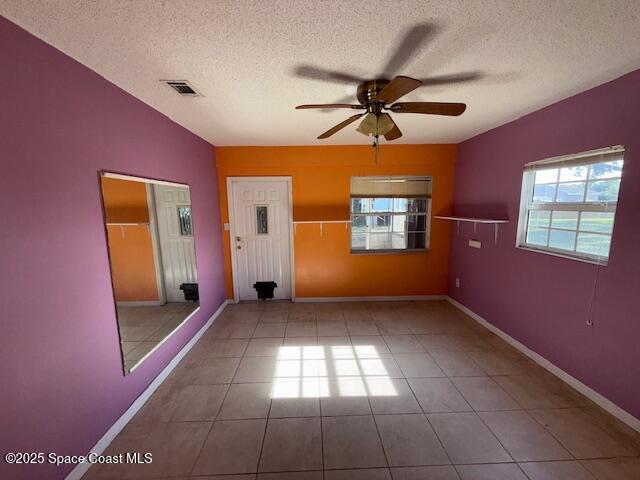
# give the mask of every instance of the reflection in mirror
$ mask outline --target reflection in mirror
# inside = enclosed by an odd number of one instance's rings
[[[115,304],[125,373],[131,372],[156,348],[184,323],[199,307],[199,295],[198,291],[190,193],[189,186],[107,173],[101,175],[101,186]]]

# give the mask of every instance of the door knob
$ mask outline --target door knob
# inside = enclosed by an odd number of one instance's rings
[[[241,249],[241,245],[237,245],[237,249],[240,250]]]
[[[236,239],[237,242],[240,242],[241,241],[241,237],[237,236]]]

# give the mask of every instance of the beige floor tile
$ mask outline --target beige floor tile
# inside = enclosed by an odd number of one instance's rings
[[[501,443],[516,461],[525,462],[563,460],[571,460],[572,456],[537,422],[524,411],[510,411],[506,412],[483,412],[478,414],[498,438]]]
[[[479,334],[459,334],[455,333],[450,335],[451,340],[460,347],[460,349],[467,351],[482,350],[490,350],[493,348],[491,343],[489,341],[487,335]]]
[[[249,339],[229,339],[227,340],[215,340],[206,343],[202,346],[207,349],[204,353],[204,356],[209,357],[241,357],[244,353],[249,342]],[[200,347],[199,343],[196,347]]]
[[[508,410],[520,409],[521,408],[498,384],[488,377],[455,377],[452,381],[471,406],[477,411]]]
[[[177,395],[172,410],[171,421],[211,421],[215,420],[228,388],[225,383],[220,385],[186,385]]]
[[[250,340],[244,354],[245,357],[252,356],[276,356],[278,355],[283,344],[283,338],[255,338]]]
[[[527,365],[522,356],[520,355],[509,354],[495,349],[489,350],[476,350],[467,352],[487,375],[511,375],[524,374],[528,372]]]
[[[382,335],[407,335],[412,333],[408,326],[400,319],[397,318],[393,320],[378,320],[374,319],[374,322]]]
[[[579,462],[599,480],[636,480],[640,479],[640,457],[629,457],[627,458],[604,459],[598,460],[583,460]]]
[[[233,379],[233,383],[249,383],[272,382],[275,376],[277,361],[276,357],[251,357],[245,356],[241,361],[239,365],[235,376]]]
[[[579,459],[625,456],[633,456],[634,452],[595,425],[582,415],[578,409],[552,409],[548,410],[530,410],[531,415],[539,422],[572,454]]]
[[[373,321],[369,319],[352,319],[346,318],[346,323],[349,335],[354,336],[380,335],[380,332]],[[349,317],[346,314],[345,317]]]
[[[367,394],[367,389],[363,377],[345,377],[337,379],[333,379],[329,381],[329,395],[320,399],[321,410],[322,416],[361,415],[371,415],[371,410],[369,400]]]
[[[333,349],[330,347],[352,347],[351,341],[350,337],[346,336],[317,336],[317,344],[321,346],[325,347],[326,358],[332,358],[333,354]]]
[[[391,468],[393,480],[461,480],[453,466],[422,466],[420,467],[401,467]]]
[[[448,378],[416,378],[407,380],[424,412],[427,413],[439,413],[462,412],[473,411],[471,407]]]
[[[232,420],[215,422],[206,440],[191,475],[250,473],[256,472],[266,424],[266,420]]]
[[[368,377],[379,376],[393,378],[403,378],[404,376],[401,370],[397,364],[394,358],[391,354],[383,354],[378,356],[378,358],[373,357],[371,358],[366,357],[357,359],[363,376]],[[358,352],[358,345],[354,349]]]
[[[392,480],[389,470],[385,468],[377,468],[373,469],[340,470],[326,470],[324,473],[324,480]]]
[[[383,337],[379,335],[351,335],[351,342],[354,347],[367,347],[366,351],[367,350],[374,351],[378,355],[389,354],[391,353],[387,345],[384,341]]]
[[[415,397],[406,380],[402,379],[383,378],[378,377],[374,378],[366,378],[365,381],[369,395],[369,403],[374,414],[391,414],[414,413],[422,413],[422,410]]]
[[[168,422],[172,414],[177,394],[181,390],[183,386],[179,384],[173,379],[166,379],[153,394],[147,401],[130,422],[130,424],[155,424],[159,422]]]
[[[462,480],[527,480],[527,478],[517,464],[513,463],[505,463],[503,464],[466,465],[457,466],[456,468]]]
[[[121,343],[122,347],[122,355],[126,355],[135,349],[140,343],[139,341],[124,341]]]
[[[184,480],[256,480],[256,474],[242,474],[238,475],[221,475],[207,476],[203,477],[201,476],[195,477],[190,477]],[[173,478],[169,480],[182,480],[184,479],[175,479]]]
[[[289,312],[286,310],[276,310],[274,311],[266,310],[262,312],[262,313],[259,319],[260,323],[286,323],[288,319]]]
[[[222,328],[216,329],[215,334],[216,338],[221,339],[247,339],[251,337],[256,327],[256,323],[233,323],[229,325],[226,325]]]
[[[346,323],[342,320],[324,320],[317,322],[317,330],[318,336],[348,336],[348,331],[346,327]]]
[[[565,461],[561,462],[545,462],[523,463],[518,464],[530,480],[596,480],[596,478],[592,475],[576,461]]]
[[[416,338],[427,352],[446,351],[459,351],[463,349],[456,343],[450,335],[444,334],[427,334],[425,335],[416,335]]]
[[[259,480],[323,480],[323,472],[319,471],[313,472],[306,471],[304,472],[290,472],[268,473],[259,473],[256,478]],[[223,480],[236,480],[234,476],[234,478],[226,478]],[[201,480],[209,480],[207,477]]]
[[[495,437],[475,413],[445,413],[443,414],[428,414],[427,417],[442,442],[447,453],[454,464],[492,463],[511,462],[512,459]]]
[[[552,388],[540,379],[531,375],[516,375],[514,376],[497,376],[493,378],[502,388],[524,408],[528,409],[541,408],[546,408],[569,407],[575,405],[575,399],[566,395]]]
[[[268,418],[271,401],[272,383],[269,382],[265,383],[257,383],[231,384],[220,410],[218,418],[226,420],[237,419],[245,419]]]
[[[234,376],[240,362],[240,358],[232,357],[227,358],[206,358],[199,366],[187,367],[179,366],[179,372],[176,368],[177,377],[176,382],[185,385],[197,385],[230,383]]]
[[[131,453],[147,453],[141,450],[144,441],[156,426],[155,424],[145,423],[143,424],[129,423],[116,437],[107,448],[104,453],[106,455],[111,455]],[[123,478],[128,469],[128,465],[118,464],[99,464],[97,463],[90,467],[89,471],[83,476],[83,480],[109,480]]]
[[[284,337],[285,330],[287,325],[286,323],[260,323],[256,328],[253,334],[253,338],[280,338]]]
[[[211,422],[178,422],[174,423],[162,423],[157,425],[139,447],[139,451],[152,453],[153,462],[148,464],[128,465],[127,472],[123,478],[130,478],[170,476],[188,475],[192,468],[204,443],[211,426]]]
[[[397,353],[393,356],[406,378],[433,377],[443,377],[446,375],[435,362],[431,356],[426,353]]]
[[[391,352],[394,353],[409,353],[424,352],[424,349],[414,335],[388,335],[383,337]]]
[[[338,469],[380,467],[387,467],[383,450],[377,432],[373,416],[345,416],[343,417],[322,417],[322,428],[324,464],[324,469]]]
[[[430,353],[436,362],[445,373],[446,375],[451,377],[460,376],[483,376],[485,373],[466,352],[458,351],[441,351]]]
[[[259,472],[271,472],[313,470],[321,469],[323,464],[322,455],[322,443],[320,417],[313,418],[299,418],[269,419],[267,427],[259,465]]]
[[[317,331],[316,322],[315,321],[311,322],[300,322],[288,323],[286,328],[285,335],[287,337],[302,337],[317,336]]]
[[[406,466],[437,465],[450,464],[449,460],[438,439],[424,415],[376,415],[375,419],[389,466]]]
[[[306,336],[304,337],[285,337],[284,340],[283,345],[309,346],[313,345],[317,345],[318,336]]]
[[[320,399],[317,397],[313,398],[272,398],[271,403],[271,408],[269,412],[269,418],[309,417],[313,417],[320,416]]]

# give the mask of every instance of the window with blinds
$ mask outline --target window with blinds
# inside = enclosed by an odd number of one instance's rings
[[[524,170],[517,242],[516,246],[572,258],[606,264],[608,260],[623,167],[624,148],[617,146],[578,154],[554,158],[526,164]]]
[[[389,177],[351,177],[351,252],[369,252],[427,251],[429,244],[429,232],[431,201],[431,177],[421,176],[393,176]]]

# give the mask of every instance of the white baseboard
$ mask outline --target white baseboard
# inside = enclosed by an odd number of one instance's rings
[[[116,307],[132,307],[153,306],[161,306],[165,304],[159,300],[154,300],[150,301],[116,301]]]
[[[410,301],[433,300],[443,300],[448,297],[445,295],[409,295],[407,296],[367,296],[345,297],[297,297],[292,301],[299,303],[307,303],[346,302],[361,302],[384,301]]]
[[[447,296],[447,300],[472,318],[484,327],[491,331],[542,367],[572,387],[606,411],[636,431],[640,432],[640,420],[621,408],[611,401],[555,365],[548,360],[509,335],[451,297]]]
[[[133,403],[99,440],[87,455],[90,453],[102,454],[115,438],[142,407],[151,396],[178,364],[182,358],[186,355],[209,328],[229,303],[225,300],[204,325],[174,357],[169,363]],[[78,480],[88,471],[92,464],[88,463],[80,463],[67,475],[66,480]]]

